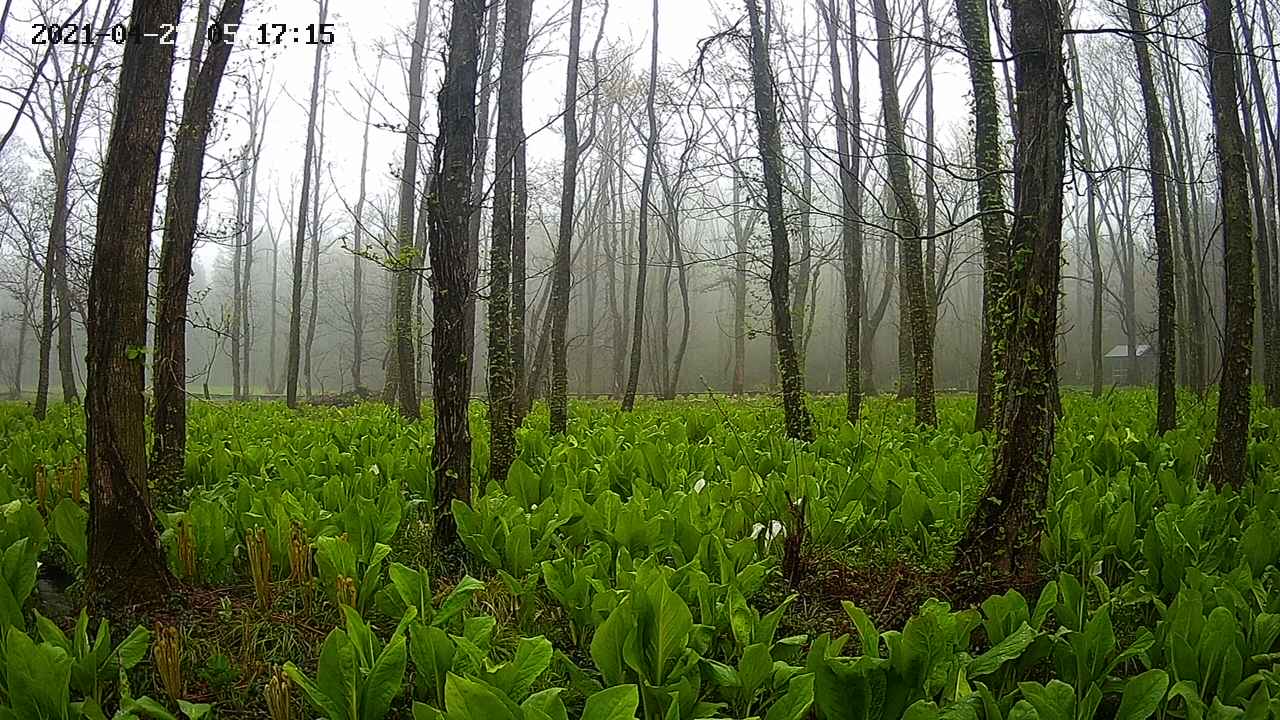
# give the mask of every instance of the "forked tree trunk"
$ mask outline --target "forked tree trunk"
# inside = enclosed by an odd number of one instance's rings
[[[652,11],[650,76],[646,107],[648,130],[639,204],[638,257],[634,305],[632,309],[632,330],[630,363],[627,380],[622,402],[622,410],[630,412],[634,407],[641,365],[648,254],[649,206],[657,139],[657,124],[655,108],[655,100],[658,65],[658,35],[659,9],[658,0],[653,0]]]
[[[523,104],[523,72],[532,0],[507,0],[498,102],[497,134],[495,142],[495,174],[491,225],[488,373],[490,444],[489,479],[503,484],[515,455],[514,424],[514,386],[511,285],[514,159],[518,146],[523,144],[523,137],[517,136]]]
[[[471,502],[471,440],[467,394],[457,390],[468,387],[472,361],[464,317],[470,292],[467,251],[469,246],[470,180],[475,147],[479,36],[485,8],[484,0],[453,0],[444,82],[439,93],[439,129],[432,186],[433,200],[429,205],[429,253],[433,276],[432,374],[435,421],[432,462],[435,479],[435,515],[436,541],[447,545],[456,542],[457,534],[451,507],[452,501]],[[413,382],[413,375],[402,373],[402,382]]]
[[[151,452],[151,478],[159,491],[166,494],[178,487],[185,466],[187,357],[186,352],[187,315],[192,261],[201,198],[200,189],[206,147],[222,77],[230,55],[231,45],[216,43],[211,46],[207,60],[201,64],[184,100],[182,119],[175,139],[174,158],[170,169],[157,289],[153,369],[153,438]],[[243,10],[243,0],[228,0],[218,22],[238,23]]]
[[[1066,122],[1065,69],[1062,53],[1063,19],[1058,0],[1021,0],[1012,4],[1011,54],[1016,58],[1015,77],[1018,94],[1014,131],[1016,140],[1014,171],[1015,216],[1010,233],[1011,266],[1003,304],[1008,309],[998,330],[998,340],[1009,348],[1002,367],[1008,388],[998,415],[1000,422],[989,485],[957,549],[956,562],[963,570],[969,567],[1021,579],[1035,577],[1055,434],[1056,357],[1055,348],[1060,278],[1060,264]]]
[[[1175,305],[1171,227],[1168,190],[1169,166],[1165,136],[1165,124],[1156,93],[1154,75],[1140,0],[1127,0],[1127,12],[1131,28],[1144,107],[1157,260],[1158,351],[1157,402],[1157,432],[1162,434],[1176,427],[1176,370]]]
[[[900,306],[900,320],[907,317],[912,351],[912,376],[916,403],[915,416],[917,423],[933,427],[938,423],[934,396],[932,312],[928,306],[920,239],[921,219],[910,177],[903,121],[899,103],[891,42],[888,12],[885,0],[873,0],[877,38],[877,48],[887,160],[901,228],[903,288],[907,301],[905,309]]]
[[[86,401],[86,442],[89,490],[87,597],[95,614],[110,611],[122,613],[165,596],[175,583],[158,542],[157,526],[148,501],[144,387],[149,243],[174,54],[173,46],[149,41],[126,44],[98,198],[97,231],[88,297],[88,379]],[[130,24],[142,32],[159,33],[163,24],[178,25],[181,0],[134,0]]]
[[[998,301],[1003,295],[1008,249],[1008,241],[1002,177],[1003,163],[1000,136],[1000,116],[990,43],[988,15],[983,0],[956,0],[956,12],[965,49],[974,96],[973,109],[975,123],[974,154],[978,177],[978,209],[981,214],[983,265],[982,294],[982,334],[979,365],[975,430],[986,430],[995,425],[996,392],[993,369],[1002,362],[995,334],[998,324]]]
[[[1250,384],[1254,314],[1252,224],[1250,215],[1248,178],[1237,88],[1236,50],[1232,29],[1230,0],[1203,0],[1209,61],[1209,93],[1215,129],[1214,137],[1219,179],[1219,205],[1222,214],[1226,307],[1224,346],[1220,379],[1216,430],[1206,475],[1213,484],[1241,486],[1245,479],[1250,416]]]
[[[401,175],[397,226],[398,256],[396,264],[395,323],[395,338],[398,370],[402,380],[398,389],[399,411],[402,417],[411,421],[420,418],[420,401],[416,379],[414,350],[413,315],[417,257],[414,241],[418,154],[424,78],[423,73],[430,4],[427,0],[419,0],[409,70],[409,107]]]
[[[562,188],[558,232],[552,271],[551,316],[551,339],[552,373],[548,403],[550,414],[550,430],[553,434],[566,433],[568,418],[567,388],[568,380],[567,351],[567,326],[571,285],[571,259],[579,148],[577,113],[577,91],[579,67],[582,0],[573,0],[571,6],[564,116],[564,150],[562,172]]]
[[[766,199],[766,208],[770,231],[771,261],[769,284],[774,335],[777,343],[783,406],[787,436],[792,439],[807,442],[813,439],[812,417],[805,402],[804,385],[791,319],[789,287],[791,258],[783,205],[783,153],[774,90],[774,80],[757,0],[746,0],[751,36],[750,51],[752,84]]]

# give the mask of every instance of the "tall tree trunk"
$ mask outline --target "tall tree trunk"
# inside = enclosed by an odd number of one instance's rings
[[[526,354],[526,326],[527,306],[526,293],[527,277],[526,266],[527,206],[528,202],[526,158],[527,143],[525,142],[522,118],[517,115],[515,132],[520,141],[516,150],[513,165],[513,188],[511,268],[512,276],[512,302],[511,335],[515,414],[514,424],[519,427],[530,408]]]
[[[1199,257],[1193,244],[1194,225],[1188,188],[1189,182],[1187,159],[1189,152],[1176,108],[1177,97],[1174,81],[1177,70],[1165,52],[1159,54],[1164,58],[1165,95],[1167,99],[1173,151],[1173,165],[1179,223],[1179,236],[1183,258],[1184,295],[1187,320],[1187,373],[1192,389],[1202,397],[1206,388],[1207,376],[1202,283],[1199,272]]]
[[[659,9],[658,0],[653,0],[652,10],[650,78],[646,104],[648,130],[639,204],[638,241],[638,261],[635,292],[635,301],[632,311],[632,327],[631,354],[627,382],[622,401],[622,410],[630,412],[634,407],[641,365],[648,253],[649,205],[658,132],[656,119],[655,104],[658,64],[658,49]]]
[[[564,125],[564,150],[562,172],[562,189],[558,231],[552,275],[551,311],[552,323],[551,345],[552,367],[551,385],[548,401],[550,416],[550,431],[554,434],[566,432],[568,419],[567,386],[568,381],[566,336],[571,285],[571,250],[579,153],[579,143],[577,117],[577,103],[582,4],[582,0],[573,0],[571,6],[569,48],[566,78]]]
[[[366,200],[366,190],[369,136],[373,103],[367,105],[364,123],[358,196],[354,211],[353,236],[353,260],[351,317],[353,349],[351,371],[353,388],[358,394],[364,386],[363,378],[364,328],[364,269],[363,265],[364,211]],[[375,70],[375,85],[379,73]]]
[[[468,265],[470,203],[470,178],[475,147],[479,36],[485,8],[484,0],[454,0],[450,25],[444,82],[439,93],[439,128],[429,216],[429,253],[433,276],[432,375],[435,436],[432,459],[435,482],[435,512],[436,540],[447,545],[455,542],[458,534],[450,505],[454,500],[471,503],[471,438],[468,412],[469,396],[457,390],[469,386],[473,348],[468,343],[464,317],[470,292]],[[412,382],[412,374],[404,375],[404,381]]]
[[[783,202],[783,154],[774,91],[774,82],[765,35],[762,28],[759,7],[756,0],[746,0],[751,36],[750,50],[752,83],[760,153],[762,158],[767,213],[770,230],[771,262],[769,282],[774,334],[778,349],[783,405],[787,437],[806,442],[813,440],[812,418],[805,402],[804,382],[794,337],[789,303],[790,249],[785,222]]]
[[[278,378],[276,370],[276,361],[277,351],[276,347],[278,308],[279,236],[273,231],[272,238],[272,272],[271,281],[270,332],[268,352],[269,356],[268,379],[268,386],[271,394],[278,394],[279,390]]]
[[[301,356],[301,315],[303,272],[303,257],[305,249],[312,167],[314,162],[315,145],[316,113],[320,88],[320,79],[323,45],[319,44],[315,47],[311,89],[303,163],[303,174],[297,218],[296,238],[293,250],[292,294],[286,370],[286,402],[288,407],[296,408],[298,404],[298,384]],[[327,19],[328,0],[319,0],[319,23],[323,24]]]
[[[489,144],[492,136],[491,113],[491,99],[495,85],[492,76],[497,40],[498,16],[497,4],[493,3],[489,6],[481,40],[483,49],[478,82],[477,129],[471,179],[473,213],[469,221],[469,244],[467,252],[467,269],[469,280],[469,290],[464,319],[464,333],[470,357],[476,357],[476,322],[479,275],[481,206],[485,192],[483,185]],[[474,378],[471,373],[465,379],[465,394],[470,398]]]
[[[1206,472],[1207,478],[1218,486],[1229,484],[1239,487],[1245,480],[1246,456],[1250,427],[1250,382],[1254,308],[1252,239],[1253,231],[1249,206],[1249,193],[1244,134],[1240,124],[1240,104],[1237,88],[1236,48],[1232,32],[1230,0],[1202,0],[1206,21],[1206,40],[1209,56],[1209,93],[1214,123],[1214,146],[1218,163],[1219,201],[1222,217],[1226,304],[1223,359],[1220,380],[1216,431]]]
[[[88,299],[88,377],[86,403],[86,449],[90,497],[86,594],[96,614],[108,610],[123,612],[163,596],[173,585],[148,499],[144,393],[148,250],[174,52],[172,45],[139,41],[125,46],[98,201],[97,229]],[[130,17],[131,26],[143,32],[159,33],[161,24],[178,25],[181,0],[135,0]]]
[[[234,246],[232,256],[232,306],[227,331],[229,335],[231,349],[230,353],[232,376],[232,400],[237,401],[242,400],[241,375],[241,337],[240,333],[242,305],[242,283],[241,278],[242,258],[245,230],[245,209],[247,192],[242,168],[242,174],[236,178],[234,185],[235,203],[235,225],[236,229],[233,239]]]
[[[877,48],[887,160],[895,198],[896,214],[900,217],[903,279],[907,314],[899,313],[909,319],[916,404],[915,411],[916,422],[930,426],[938,424],[934,396],[932,324],[923,274],[920,234],[921,226],[920,215],[909,173],[908,153],[897,91],[896,74],[894,67],[888,13],[885,0],[873,0],[877,37]]]
[[[309,267],[311,291],[306,334],[304,345],[304,364],[305,392],[307,400],[311,401],[314,397],[313,378],[313,351],[318,319],[319,301],[319,268],[321,256],[320,247],[323,237],[323,229],[320,222],[321,195],[320,186],[322,178],[325,132],[325,121],[327,114],[327,84],[328,74],[326,61],[321,91],[320,113],[315,160],[314,200],[311,206],[312,214],[311,231],[312,239]]]
[[[401,380],[398,390],[399,409],[401,416],[411,421],[419,419],[421,402],[418,393],[415,368],[413,324],[414,293],[417,261],[414,241],[418,154],[424,79],[423,70],[430,4],[427,0],[419,0],[409,70],[409,105],[400,184],[397,230],[398,249],[395,304],[395,333],[397,364]]]
[[[1060,279],[1063,190],[1066,125],[1065,69],[1062,52],[1063,22],[1061,7],[1056,0],[1022,0],[1012,4],[1012,48],[1018,97],[1014,129],[1015,143],[1014,181],[1015,213],[1010,235],[1011,267],[1004,296],[998,337],[1008,348],[1002,368],[1008,387],[996,414],[999,425],[989,485],[957,550],[957,564],[985,567],[1020,581],[1035,577],[1039,560],[1039,542],[1048,487],[1056,421],[1054,406],[1057,367],[1055,348]]]
[[[967,57],[969,73],[974,93],[973,110],[975,123],[974,154],[978,177],[978,209],[981,215],[983,266],[982,289],[982,335],[980,352],[975,429],[985,430],[995,426],[996,389],[993,369],[1004,361],[999,356],[1000,346],[995,335],[999,325],[998,302],[1004,291],[1006,266],[1008,259],[1008,240],[1002,177],[1003,163],[1000,136],[1000,114],[992,59],[986,3],[981,0],[956,0],[956,12]]]
[[[174,142],[174,156],[169,174],[157,289],[153,368],[153,438],[151,452],[151,476],[157,489],[166,494],[179,486],[185,466],[187,357],[186,336],[191,270],[201,198],[200,189],[206,147],[221,82],[231,49],[230,44],[212,44],[206,62],[194,61],[199,66],[184,98],[182,118]],[[239,23],[243,9],[243,0],[227,0],[218,22]],[[149,246],[149,236],[145,235],[143,280],[145,281],[145,251]],[[146,215],[144,230],[150,227],[150,215]]]
[[[746,343],[747,263],[749,247],[750,232],[741,218],[742,189],[740,176],[735,171],[733,179],[733,198],[732,221],[735,244],[733,287],[734,301],[734,363],[732,393],[741,397],[745,388],[746,356]]]
[[[491,223],[488,369],[490,444],[489,479],[503,484],[515,455],[514,422],[514,384],[511,281],[514,165],[517,147],[523,145],[524,138],[517,135],[523,106],[523,74],[531,11],[532,0],[507,0],[498,102],[497,133],[495,141],[495,174]]]
[[[928,3],[924,2],[920,4],[923,23],[925,110],[925,203],[924,230],[926,235],[924,265],[925,296],[929,322],[931,342],[936,338],[936,327],[940,302],[937,284],[937,196],[935,160],[936,148],[934,85],[934,44],[931,12]]]
[[[861,365],[859,353],[862,295],[862,226],[856,190],[859,181],[860,127],[859,108],[853,110],[856,119],[851,121],[846,105],[836,21],[839,16],[835,0],[819,1],[819,9],[823,16],[828,38],[829,60],[832,83],[832,99],[835,110],[840,194],[841,198],[841,237],[844,292],[844,351],[846,418],[851,424],[858,424],[861,404]],[[850,4],[850,34],[856,33],[854,7]]]
[[[1101,397],[1104,373],[1102,336],[1104,280],[1099,242],[1097,208],[1098,195],[1097,180],[1094,175],[1092,145],[1085,110],[1086,97],[1081,77],[1079,56],[1074,34],[1067,36],[1070,50],[1072,81],[1075,90],[1073,98],[1082,153],[1086,167],[1085,187],[1087,202],[1086,230],[1089,246],[1091,270],[1091,343],[1090,347],[1092,390],[1093,397]]]
[[[1156,91],[1146,27],[1138,0],[1127,0],[1127,12],[1131,28],[1144,107],[1154,219],[1154,234],[1157,254],[1158,322],[1157,432],[1162,434],[1176,427],[1176,390],[1175,299],[1172,250],[1172,235],[1168,191],[1169,165],[1165,140],[1165,126]]]

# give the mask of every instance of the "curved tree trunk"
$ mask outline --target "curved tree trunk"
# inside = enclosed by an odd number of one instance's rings
[[[751,36],[751,74],[760,153],[762,158],[767,213],[770,230],[771,264],[769,280],[774,336],[776,340],[779,360],[777,365],[781,378],[783,407],[788,438],[807,442],[813,439],[812,417],[805,402],[804,382],[794,336],[789,302],[790,249],[784,215],[783,198],[783,155],[772,73],[765,33],[762,28],[757,0],[746,0]]]
[[[907,313],[900,312],[900,317],[909,317],[909,329],[912,351],[912,373],[916,402],[915,415],[917,423],[932,426],[938,424],[934,395],[932,321],[926,291],[920,238],[921,220],[909,173],[908,156],[894,70],[888,13],[885,0],[873,0],[887,158],[901,232],[903,282]]]

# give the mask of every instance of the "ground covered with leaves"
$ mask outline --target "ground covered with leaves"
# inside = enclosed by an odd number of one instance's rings
[[[0,406],[0,718],[250,718],[517,720],[953,718],[1280,718],[1280,596],[1276,592],[1280,528],[1280,412],[1258,409],[1243,490],[1204,488],[1200,482],[1214,408],[1187,398],[1179,431],[1153,434],[1154,395],[1135,391],[1096,399],[1068,393],[1059,430],[1039,582],[992,594],[980,575],[952,573],[952,548],[983,489],[991,438],[971,431],[972,397],[941,397],[939,429],[914,428],[909,404],[873,398],[857,428],[844,423],[842,400],[812,399],[819,437],[803,446],[783,439],[781,412],[768,400],[712,399],[648,404],[627,415],[604,403],[575,404],[568,437],[551,437],[544,414],[534,413],[519,434],[519,457],[504,483],[489,480],[483,406],[473,407],[475,501],[455,508],[462,547],[436,547],[431,537],[430,421],[408,425],[379,403],[290,411],[274,403],[193,406],[184,493],[157,511],[172,569],[184,584],[171,609],[136,627],[107,626],[80,613],[87,515],[83,422],[76,409],[58,408],[40,423],[21,405]],[[795,537],[804,537],[798,583],[782,580],[780,561]]]

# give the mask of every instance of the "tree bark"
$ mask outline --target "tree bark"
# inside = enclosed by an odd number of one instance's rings
[[[414,350],[413,315],[417,257],[414,241],[418,156],[424,78],[423,70],[430,4],[427,0],[419,0],[408,76],[409,104],[402,168],[400,178],[397,230],[398,249],[395,304],[395,331],[397,366],[402,380],[398,389],[399,411],[402,417],[411,421],[419,419],[421,406],[416,379]]]
[[[310,305],[307,317],[307,327],[304,345],[303,373],[305,380],[305,394],[308,401],[312,400],[314,395],[313,380],[313,351],[317,326],[319,306],[319,268],[321,256],[320,247],[323,235],[323,229],[320,222],[321,194],[320,187],[322,178],[325,132],[325,121],[327,114],[327,87],[328,73],[326,60],[322,83],[319,108],[320,116],[316,144],[312,210],[310,260],[308,266],[310,277]]]
[[[552,330],[551,338],[552,374],[548,403],[550,414],[550,431],[554,434],[561,434],[567,431],[568,414],[567,391],[568,378],[566,337],[571,285],[571,251],[579,153],[579,143],[577,117],[577,103],[582,5],[582,0],[572,0],[570,15],[570,31],[565,91],[564,130],[564,150],[562,172],[562,189],[557,239],[553,263],[551,304]]]
[[[517,149],[525,139],[517,135],[523,106],[523,74],[531,11],[532,0],[508,0],[506,5],[495,148],[495,174],[491,224],[488,369],[490,444],[489,479],[503,484],[515,456],[514,421],[514,381],[511,284],[514,164]]]
[[[783,198],[783,156],[774,89],[774,80],[757,0],[746,0],[751,36],[750,50],[752,83],[760,153],[762,158],[767,214],[770,229],[771,261],[769,284],[774,334],[777,343],[784,415],[787,435],[791,439],[807,442],[813,439],[812,418],[805,402],[804,379],[801,371],[791,319],[789,290],[791,255],[784,215]]]
[[[95,614],[126,611],[167,594],[174,582],[159,544],[155,520],[147,498],[144,379],[146,330],[148,249],[174,53],[172,45],[138,41],[125,46],[98,201],[97,230],[88,300],[88,377],[86,401],[86,444],[90,500],[88,530],[88,569],[86,594]],[[158,34],[162,23],[178,25],[181,0],[135,0],[129,19],[133,28]]]
[[[485,8],[484,0],[453,0],[444,82],[439,95],[439,129],[429,211],[429,252],[432,271],[432,371],[435,426],[432,462],[435,479],[435,515],[436,541],[447,545],[456,542],[457,532],[450,505],[454,500],[471,503],[471,438],[468,413],[469,395],[457,391],[469,385],[473,347],[469,347],[464,316],[470,293],[467,251],[469,247],[470,179],[475,148],[479,36]],[[413,375],[402,375],[410,383]]]
[[[1008,252],[1008,231],[1006,226],[1000,127],[1001,121],[992,58],[986,4],[981,0],[956,0],[956,11],[974,93],[973,110],[975,123],[974,140],[974,155],[978,178],[978,210],[981,216],[983,263],[982,294],[982,332],[974,429],[985,430],[995,426],[996,388],[994,369],[1002,364],[995,332],[999,325],[997,303],[1004,291]]]
[[[733,199],[732,220],[735,244],[734,275],[734,365],[732,391],[734,395],[742,396],[745,388],[746,345],[747,262],[749,249],[750,230],[741,219],[741,179],[736,171],[733,178]]]
[[[185,467],[187,358],[186,337],[191,270],[201,198],[200,189],[206,147],[222,79],[231,49],[229,44],[216,43],[210,47],[208,57],[199,68],[184,100],[182,118],[174,142],[174,156],[169,174],[157,289],[153,368],[153,435],[151,453],[151,476],[157,489],[166,494],[179,487]],[[243,9],[243,0],[228,0],[217,22],[239,23]]]
[[[840,194],[841,198],[841,232],[844,293],[844,350],[846,421],[856,425],[859,419],[862,395],[861,388],[860,332],[862,303],[862,232],[860,210],[856,190],[859,180],[861,118],[851,121],[846,105],[836,21],[838,14],[835,0],[819,1],[819,9],[822,13],[828,37],[829,61],[832,80],[832,99],[835,110]],[[850,34],[855,33],[855,9],[850,4]],[[855,107],[853,111],[856,118],[860,111]]]
[[[476,357],[476,323],[479,275],[481,206],[484,192],[483,183],[492,129],[491,120],[491,100],[495,84],[491,78],[497,42],[498,13],[497,2],[489,5],[480,43],[483,48],[477,83],[478,87],[477,128],[471,178],[474,209],[468,227],[470,235],[467,256],[467,267],[470,285],[464,319],[465,325],[464,332],[471,357]],[[466,378],[465,394],[469,397],[472,393],[473,375],[469,374]]]
[[[1165,137],[1165,124],[1157,95],[1146,29],[1139,0],[1127,0],[1127,12],[1131,28],[1144,107],[1154,219],[1154,235],[1157,257],[1158,334],[1157,419],[1157,432],[1162,434],[1176,427],[1176,350],[1175,323],[1176,301],[1174,291],[1172,236],[1168,190],[1169,166]]]
[[[353,244],[352,304],[351,309],[352,341],[353,345],[351,371],[353,388],[358,394],[363,387],[364,319],[364,270],[363,266],[364,212],[366,200],[366,190],[369,136],[371,124],[372,102],[366,109],[363,134],[358,196],[354,211]],[[375,84],[378,75],[375,71]]]
[[[1011,262],[1008,285],[1000,303],[999,341],[1006,344],[1003,367],[1007,390],[997,414],[1000,422],[989,485],[957,549],[957,564],[983,567],[1023,581],[1034,577],[1038,571],[1039,543],[1048,488],[1056,419],[1054,403],[1057,370],[1055,349],[1060,278],[1063,190],[1066,125],[1065,69],[1062,55],[1063,17],[1057,0],[1020,0],[1012,4],[1012,53],[1015,58],[1016,104],[1014,182],[1015,214],[1010,234]]]
[[[293,256],[292,293],[286,371],[286,401],[288,408],[298,407],[298,384],[301,356],[301,315],[303,272],[303,257],[305,249],[312,167],[314,162],[316,119],[316,110],[318,102],[323,45],[319,44],[315,47],[311,90],[303,164],[303,174],[297,218],[297,225]],[[327,19],[328,0],[319,0],[319,23],[323,24]]]
[[[1252,241],[1253,231],[1249,206],[1249,192],[1244,137],[1240,122],[1240,103],[1237,88],[1236,48],[1232,32],[1230,0],[1202,0],[1206,21],[1206,42],[1208,51],[1209,92],[1214,124],[1214,140],[1219,176],[1219,205],[1222,215],[1226,305],[1223,358],[1220,380],[1216,431],[1206,472],[1208,480],[1219,486],[1230,484],[1239,487],[1245,480],[1246,456],[1250,427],[1250,385],[1254,306]]]
[[[658,0],[653,0],[652,11],[650,76],[646,105],[648,131],[639,205],[638,244],[638,261],[635,292],[635,301],[632,311],[632,325],[631,354],[627,382],[622,401],[622,410],[629,412],[634,408],[639,378],[642,353],[643,327],[648,256],[649,205],[657,140],[657,126],[655,104],[658,64],[658,37],[659,19]]]
[[[1097,181],[1094,176],[1092,147],[1085,110],[1086,98],[1081,77],[1079,55],[1074,35],[1068,35],[1071,61],[1072,84],[1075,90],[1073,98],[1082,153],[1086,167],[1085,187],[1087,202],[1086,230],[1089,246],[1091,270],[1091,344],[1090,348],[1092,391],[1094,397],[1101,397],[1104,373],[1102,335],[1104,278],[1099,244],[1097,206]]]
[[[932,325],[924,281],[920,238],[921,220],[910,177],[903,121],[898,99],[887,6],[885,0],[873,0],[877,37],[877,48],[887,159],[896,202],[896,212],[900,219],[898,225],[905,231],[901,233],[903,280],[907,304],[912,352],[916,423],[936,427],[937,417],[934,395]]]

